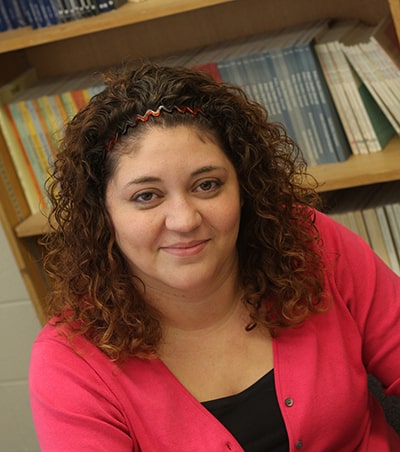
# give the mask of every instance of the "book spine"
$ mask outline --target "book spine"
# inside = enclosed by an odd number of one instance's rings
[[[30,100],[30,113],[34,115],[35,121],[37,121],[41,136],[41,141],[45,147],[46,151],[47,158],[50,166],[52,165],[56,156],[57,152],[57,144],[54,139],[54,136],[50,121],[49,121],[47,113],[43,114],[41,109],[37,98]]]
[[[382,93],[381,96],[385,98],[388,106],[393,113],[398,118],[400,115],[400,92],[400,67],[397,67],[387,54],[384,52],[379,50],[379,46],[373,41],[366,43],[361,43],[358,45],[363,55],[367,58],[370,63],[373,76],[378,90]]]
[[[0,2],[0,30],[1,32],[6,31],[13,28],[7,11],[4,3],[2,2]]]
[[[305,115],[301,106],[301,100],[295,96],[292,77],[289,73],[294,71],[290,66],[290,62],[288,62],[287,54],[284,54],[283,49],[277,49],[270,52],[272,62],[276,76],[276,85],[279,85],[281,90],[286,107],[293,125],[295,142],[297,141],[306,157],[308,164],[313,165],[321,162],[317,153],[319,148],[309,120],[309,117]]]
[[[392,234],[390,230],[388,221],[385,210],[383,205],[379,205],[375,207],[376,213],[381,230],[387,253],[390,266],[394,272],[400,275],[400,262],[396,250]]]
[[[67,111],[68,120],[72,119],[76,114],[78,111],[78,109],[72,96],[71,91],[66,91],[61,93],[60,93],[58,97],[59,97],[61,101],[64,106],[66,113]]]
[[[17,103],[12,102],[5,105],[6,110],[9,117],[15,128],[15,132],[21,141],[31,168],[43,199],[45,198],[44,184],[46,177],[46,172],[44,172],[36,154],[35,144],[30,137],[30,133],[26,126],[25,119],[22,115]]]
[[[65,124],[67,120],[66,114],[64,110],[60,111],[59,107],[55,101],[53,96],[45,96],[38,97],[37,101],[41,111],[42,116],[49,119],[48,120],[50,124],[51,135],[53,138],[57,148],[59,142],[63,136]]]
[[[88,91],[85,89],[75,89],[77,90],[72,90],[70,93],[72,99],[75,105],[77,111],[81,110],[82,108],[86,106],[89,100],[88,95]]]
[[[400,202],[395,202],[384,205],[384,208],[387,219],[397,254],[398,261],[400,262]]]
[[[116,9],[127,3],[128,0],[108,0],[109,9]]]
[[[55,4],[52,0],[42,0],[42,6],[41,4],[43,14],[46,18],[49,25],[55,25],[61,23],[60,17],[58,13],[58,11]]]
[[[32,144],[32,159],[36,159],[40,168],[42,175],[41,183],[43,187],[49,175],[49,159],[51,154],[45,141],[43,132],[40,129],[40,124],[35,115],[34,111],[31,110],[31,105],[30,100],[17,101],[17,107],[20,111],[20,116],[24,123],[27,130],[28,138]]]
[[[4,107],[0,106],[0,126],[17,175],[22,187],[29,207],[32,214],[38,212],[41,205],[43,205],[43,196],[38,185],[22,144],[18,137],[7,113]]]
[[[338,66],[334,63],[327,44],[318,44],[315,48],[318,57],[326,80],[343,126],[353,154],[357,155],[363,153],[364,148],[366,153],[368,152],[362,136],[360,132],[352,109],[344,92],[344,89],[341,89],[341,79],[339,73]]]
[[[19,28],[21,26],[21,22],[16,9],[15,10],[15,5],[13,1],[11,0],[4,0],[3,5],[5,6],[0,7],[5,9],[10,25],[10,28],[15,29]]]
[[[48,23],[43,13],[41,6],[40,0],[31,0],[27,2],[27,5],[30,9],[33,19],[34,25],[35,23],[35,28],[40,28],[45,27],[49,24]]]
[[[397,133],[400,134],[400,121],[393,114],[388,107],[385,100],[376,89],[371,71],[371,68],[366,59],[362,55],[357,47],[352,45],[342,45],[342,48],[348,60],[365,85]]]
[[[345,161],[351,154],[351,150],[338,115],[336,110],[317,58],[314,49],[314,42],[306,47],[306,52],[307,64],[310,68],[310,73],[312,81],[316,89],[316,92],[321,109],[321,121],[326,127],[325,132],[327,135],[327,139],[330,138],[338,161]]]
[[[108,3],[107,1],[101,0],[95,0],[96,2],[97,9],[98,13],[102,13],[107,11],[109,10]]]
[[[365,113],[365,107],[360,95],[359,86],[353,72],[346,59],[338,42],[328,44],[328,53],[332,55],[333,66],[338,69],[338,90],[343,94],[343,100],[347,100],[346,109],[346,113],[350,123],[361,154],[367,154],[377,146],[373,138],[373,131],[371,126]]]
[[[292,84],[294,92],[294,101],[298,103],[299,107],[298,114],[302,116],[312,138],[312,150],[315,161],[312,163],[317,164],[329,163],[326,156],[327,150],[327,146],[324,142],[319,129],[318,114],[318,104],[315,97],[315,90],[307,76],[307,72],[304,70],[301,58],[298,54],[299,50],[295,45],[284,49],[283,52],[285,63],[289,69],[289,74]]]
[[[61,137],[58,131],[59,126],[51,111],[45,103],[43,103],[44,95],[32,100],[32,101],[39,117],[41,118],[42,123],[44,129],[50,146],[53,154],[53,159],[56,157],[59,141]]]
[[[95,0],[86,0],[86,2],[88,6],[89,11],[91,16],[99,14],[98,6],[97,5],[97,1]]]
[[[386,265],[390,266],[390,260],[383,235],[377,216],[376,211],[374,207],[367,207],[362,210],[362,214],[364,218],[370,242],[372,248],[376,253],[386,264]]]
[[[37,28],[37,26],[33,16],[32,13],[28,0],[17,0],[19,6],[24,18],[25,23],[33,28]]]

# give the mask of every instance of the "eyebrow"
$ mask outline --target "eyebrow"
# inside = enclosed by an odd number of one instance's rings
[[[127,184],[126,185],[128,186],[138,184],[143,184],[147,183],[160,182],[161,180],[160,178],[153,176],[144,176],[142,177],[136,178],[132,180]],[[192,172],[191,175],[192,177],[211,172],[211,171],[218,170],[222,170],[226,171],[227,170],[223,167],[210,165],[209,166],[205,166],[198,169]]]

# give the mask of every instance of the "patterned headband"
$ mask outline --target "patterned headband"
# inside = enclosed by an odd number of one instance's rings
[[[198,108],[192,108],[188,106],[178,107],[179,106],[174,106],[170,108],[161,105],[155,110],[148,109],[144,115],[137,115],[134,121],[127,121],[124,126],[121,132],[115,134],[115,136],[109,140],[107,147],[107,152],[110,152],[121,136],[125,135],[128,131],[129,128],[133,128],[137,126],[139,122],[146,123],[150,117],[156,117],[160,116],[161,112],[164,111],[171,113],[175,110],[182,114],[189,113],[195,115],[203,112]]]

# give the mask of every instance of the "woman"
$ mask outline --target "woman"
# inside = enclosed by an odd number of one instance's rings
[[[317,194],[304,187],[305,165],[298,150],[280,125],[269,123],[266,110],[249,100],[240,89],[215,82],[205,74],[185,69],[146,65],[136,70],[120,70],[106,75],[106,87],[68,124],[49,191],[53,207],[50,220],[55,229],[46,239],[46,268],[54,283],[50,297],[51,319],[34,344],[30,374],[32,409],[42,451],[78,450],[115,451],[291,451],[300,449],[318,451],[391,451],[400,449],[400,439],[386,423],[381,407],[367,391],[367,372],[377,376],[389,394],[400,395],[400,282],[398,277],[356,236],[316,210]]]

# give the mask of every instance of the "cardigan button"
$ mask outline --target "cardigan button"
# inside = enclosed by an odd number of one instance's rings
[[[226,442],[226,447],[228,450],[232,450],[232,446],[230,442]]]
[[[296,450],[297,449],[301,449],[303,446],[303,442],[301,441],[297,441],[295,445]]]
[[[288,407],[292,407],[294,404],[294,400],[291,398],[286,398],[285,401],[285,405]]]

